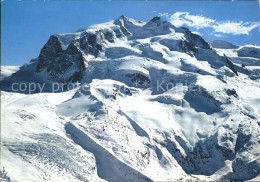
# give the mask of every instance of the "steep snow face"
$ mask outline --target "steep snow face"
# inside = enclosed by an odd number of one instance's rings
[[[0,177],[18,181],[153,181],[200,180],[210,181],[219,180],[253,180],[259,178],[260,168],[260,112],[259,107],[260,89],[260,63],[257,46],[245,46],[235,47],[224,41],[209,44],[201,37],[185,28],[177,28],[173,25],[156,17],[145,23],[122,16],[107,23],[90,26],[71,34],[59,34],[51,36],[42,49],[38,58],[20,67],[14,74],[6,73],[16,70],[1,66],[1,71],[5,77],[1,84],[1,169]],[[10,88],[13,83],[29,85],[34,82],[45,88],[38,88],[29,94],[28,90],[19,90],[15,91]],[[53,84],[63,84],[64,88],[72,82],[76,87],[53,93]]]

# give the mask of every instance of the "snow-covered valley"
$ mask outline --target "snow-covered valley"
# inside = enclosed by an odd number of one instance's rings
[[[200,36],[185,28],[178,28],[156,16],[147,23],[122,16],[118,19],[103,24],[93,25],[79,30],[75,33],[52,35],[41,51],[39,57],[20,67],[1,67],[1,167],[0,178],[13,181],[175,181],[256,180],[260,179],[260,47],[252,45],[239,46],[223,41],[207,42]]]

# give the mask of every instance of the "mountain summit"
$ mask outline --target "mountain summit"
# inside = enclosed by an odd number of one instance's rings
[[[185,28],[177,28],[169,22],[163,20],[159,17],[154,17],[147,23],[131,19],[124,16],[122,16],[117,19],[107,23],[90,26],[75,33],[65,34],[60,34],[52,35],[46,44],[44,45],[36,62],[34,72],[45,74],[47,79],[56,82],[67,83],[81,81],[85,75],[89,61],[95,58],[101,58],[105,53],[105,57],[111,58],[116,57],[118,58],[128,56],[132,54],[137,55],[140,51],[142,52],[139,57],[158,58],[167,62],[167,61],[162,54],[167,54],[166,47],[170,51],[175,51],[185,53],[192,57],[203,60],[204,51],[206,51],[209,57],[214,57],[214,61],[209,61],[212,66],[216,65],[221,67],[225,66],[234,68],[232,61],[228,63],[225,57],[218,56],[208,43],[204,39],[198,35]],[[126,45],[121,48],[118,47],[120,53],[114,52],[110,52],[116,49],[118,43],[123,43]],[[164,46],[163,51],[152,49],[157,44]],[[141,40],[150,40],[151,44],[137,41]]]
[[[259,180],[260,168],[260,112],[259,108],[260,68],[259,47],[253,45],[239,46],[220,40],[209,43],[200,36],[185,28],[178,28],[157,16],[146,22],[138,21],[122,16],[117,19],[105,23],[88,26],[73,33],[52,35],[41,50],[39,56],[19,68],[1,67],[4,78],[1,83],[2,110],[1,136],[2,140],[1,155],[1,164],[5,170],[0,171],[0,176],[13,180],[32,181],[149,181],[202,180],[206,181],[225,180]],[[69,85],[76,86],[71,89]]]

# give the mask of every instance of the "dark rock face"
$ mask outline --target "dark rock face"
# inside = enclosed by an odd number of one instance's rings
[[[161,19],[161,18],[157,16],[153,18],[152,18],[151,22],[154,22],[162,20]]]
[[[160,17],[156,16],[150,20],[147,24],[149,24],[154,23],[158,25],[156,26],[159,26],[165,24],[166,24],[165,29],[167,29],[167,24],[169,27],[169,22],[165,21],[163,21]]]
[[[239,97],[235,89],[227,89],[226,92],[229,96],[233,95],[234,97],[239,98]]]
[[[47,72],[48,70],[49,72],[52,67],[52,65],[55,61],[56,56],[63,53],[60,42],[56,36],[51,36],[47,43],[46,43],[42,49],[38,58],[39,58],[39,60],[38,64],[36,68],[36,72],[40,72],[42,69],[47,68]]]
[[[192,56],[197,52],[197,50],[195,46],[191,43],[185,40],[181,41],[180,40],[179,46],[183,52],[184,52]]]
[[[138,73],[134,74],[128,74],[127,77],[130,77],[132,82],[134,82],[134,84],[146,85],[150,84],[151,80],[150,82],[150,78],[148,78],[148,77]]]
[[[238,72],[237,72],[233,63],[230,59],[231,58],[228,58],[224,53],[224,56],[228,65],[229,68],[234,72],[236,76],[238,76]]]
[[[56,36],[51,36],[48,41],[42,49],[40,53],[38,63],[36,67],[36,72],[46,71],[48,75],[48,79],[52,81],[64,83],[80,81],[82,78],[86,69],[84,58],[84,54],[87,55],[92,55],[97,57],[99,53],[103,50],[106,43],[106,41],[113,42],[115,38],[115,36],[112,31],[110,32],[106,31],[105,34],[101,31],[98,31],[94,33],[85,32],[77,39],[72,41],[69,45],[66,50],[62,50],[61,44]]]
[[[189,29],[183,27],[181,28],[186,31],[185,32],[184,34],[186,39],[189,40],[190,45],[192,45],[194,47],[198,47],[204,49],[211,49],[210,43],[209,45],[201,36],[200,36],[191,32]]]
[[[116,37],[112,32],[108,31],[107,32],[103,32],[106,40],[110,42],[111,43],[113,43],[116,38]]]
[[[87,55],[87,54],[94,55],[96,57],[104,47],[105,43],[105,36],[101,31],[97,31],[95,34],[93,33],[84,32],[80,39],[74,40],[80,45],[80,49]],[[108,37],[110,41],[112,41],[110,36],[106,36]]]
[[[174,25],[173,26],[170,22],[164,21],[159,17],[157,16],[153,18],[149,21],[149,22],[145,24],[143,28],[145,29],[143,30],[149,30],[149,29],[153,31],[153,32],[161,31],[160,32],[160,33],[158,32],[158,35],[161,34],[161,35],[166,34],[170,32],[170,28],[175,28]]]
[[[177,51],[185,52],[191,56],[194,56],[198,51],[198,49],[206,49],[210,50],[212,49],[210,45],[200,36],[196,34],[193,34],[189,29],[182,27],[181,30],[182,34],[183,32],[186,39],[180,40],[173,42],[173,40],[170,44],[169,40],[167,43],[167,40],[163,41],[163,40],[159,42],[171,49],[169,50],[176,50],[176,48],[174,49],[170,48],[172,47],[171,44],[175,45],[177,42],[178,44],[177,48],[178,47]],[[157,18],[156,21],[158,21]]]
[[[163,21],[160,17],[157,16],[153,18],[149,21],[152,23],[156,23],[158,27],[159,26],[163,24],[167,24],[168,22],[167,21]],[[165,26],[165,28],[166,28],[166,27]]]
[[[77,42],[73,41],[68,47],[66,50],[62,50],[61,45],[57,37],[55,36],[51,36],[49,40],[42,49],[38,58],[39,59],[38,63],[36,67],[36,72],[46,71],[48,75],[48,79],[52,81],[60,82],[64,83],[72,81],[77,81],[82,78],[85,68],[84,62],[82,54],[79,50],[77,43]]]
[[[68,47],[66,51],[61,55],[57,57],[58,61],[53,64],[53,67],[49,73],[49,78],[54,81],[65,83],[78,81],[83,77],[85,69],[85,65],[84,61],[83,56],[78,47],[77,42],[72,42]]]

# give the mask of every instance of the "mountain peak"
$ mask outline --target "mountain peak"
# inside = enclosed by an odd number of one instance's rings
[[[150,26],[151,24],[153,26],[155,24],[158,26],[162,25],[166,25],[166,23],[168,27],[169,25],[169,27],[173,25],[169,22],[162,20],[160,17],[156,16],[154,17],[146,24]]]
[[[123,22],[125,24],[139,26],[141,26],[145,24],[144,22],[133,19],[125,16],[126,15],[121,15],[120,17],[113,21],[116,23],[121,22]]]
[[[122,15],[118,18],[114,20],[116,21],[129,21],[129,18],[124,15]]]
[[[160,17],[156,16],[154,17],[149,21],[151,22],[155,22],[162,21],[162,19]]]
[[[117,19],[130,19],[124,15],[122,15]]]

